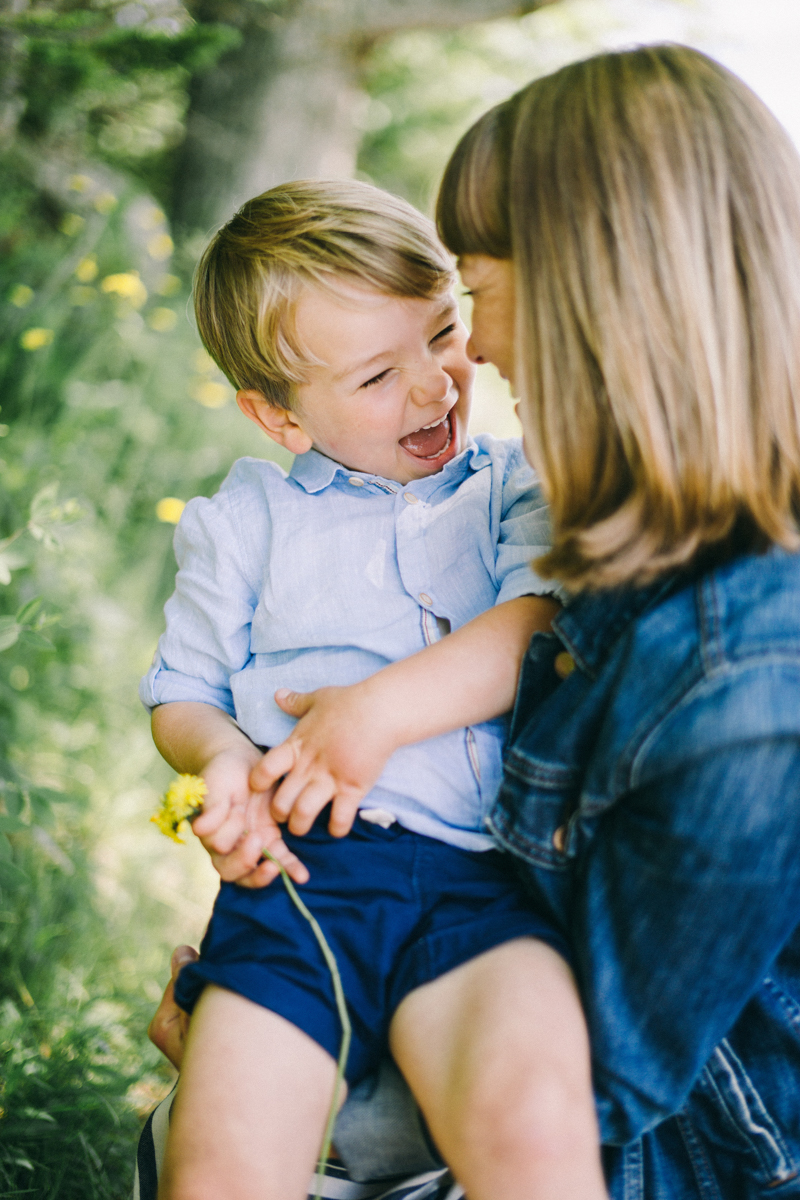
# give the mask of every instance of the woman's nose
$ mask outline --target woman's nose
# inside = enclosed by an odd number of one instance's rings
[[[483,356],[479,353],[471,335],[469,336],[466,346],[466,354],[470,361],[478,365],[482,365],[486,361]]]

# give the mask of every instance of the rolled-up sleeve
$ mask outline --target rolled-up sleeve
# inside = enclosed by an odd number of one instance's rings
[[[544,579],[536,573],[532,566],[532,561],[548,552],[551,546],[549,510],[535,473],[525,459],[521,446],[515,446],[509,455],[503,479],[500,531],[496,555],[496,576],[499,587],[496,605],[526,595],[553,595],[563,599],[562,590],[556,581]]]
[[[187,504],[175,533],[175,553],[179,568],[174,593],[165,606],[166,630],[160,639],[151,668],[140,683],[139,695],[146,708],[178,701],[194,701],[210,704],[235,716],[229,680],[232,673],[242,670],[250,657],[250,626],[258,599],[251,573],[247,567],[227,492],[222,492],[212,499],[197,498]]]

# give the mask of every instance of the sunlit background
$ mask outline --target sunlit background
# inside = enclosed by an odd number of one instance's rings
[[[380,25],[385,1],[209,0],[184,7],[176,0],[128,0],[81,7],[64,0],[19,3],[0,29],[0,308],[4,333],[0,351],[0,590],[0,908],[0,1193],[81,1199],[128,1195],[137,1123],[171,1078],[143,1037],[147,1016],[163,987],[171,945],[200,939],[217,881],[199,846],[169,844],[148,821],[171,774],[154,750],[135,688],[152,655],[175,570],[170,539],[183,505],[192,495],[213,493],[239,454],[278,456],[234,408],[232,389],[199,345],[187,305],[192,268],[209,229],[246,195],[288,176],[353,173],[404,195],[429,212],[439,175],[457,137],[479,113],[533,77],[602,48],[673,39],[703,48],[740,73],[800,142],[800,2],[789,0],[562,0],[527,15],[464,26],[458,0],[430,0],[416,9],[424,28]],[[492,368],[481,368],[473,426],[505,437],[518,431],[511,401]]]

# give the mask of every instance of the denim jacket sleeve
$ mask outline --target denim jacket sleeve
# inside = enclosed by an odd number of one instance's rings
[[[578,666],[562,685],[552,676],[550,698],[520,717],[507,759],[505,783],[490,821],[500,842],[519,856],[534,899],[568,933],[589,1027],[601,1134],[605,1143],[626,1144],[681,1109],[711,1051],[726,1037],[800,923],[800,627],[797,601],[800,567],[797,556],[768,555],[743,561],[680,592],[632,623],[603,658],[602,637],[587,621],[582,635],[566,643]],[[565,643],[539,638],[532,650],[552,662]]]

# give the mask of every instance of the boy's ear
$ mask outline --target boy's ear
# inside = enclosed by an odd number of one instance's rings
[[[236,392],[236,402],[242,413],[252,421],[274,441],[296,455],[305,453],[312,448],[313,441],[303,430],[298,421],[297,414],[290,410],[281,408],[272,404],[258,391],[251,389]]]

